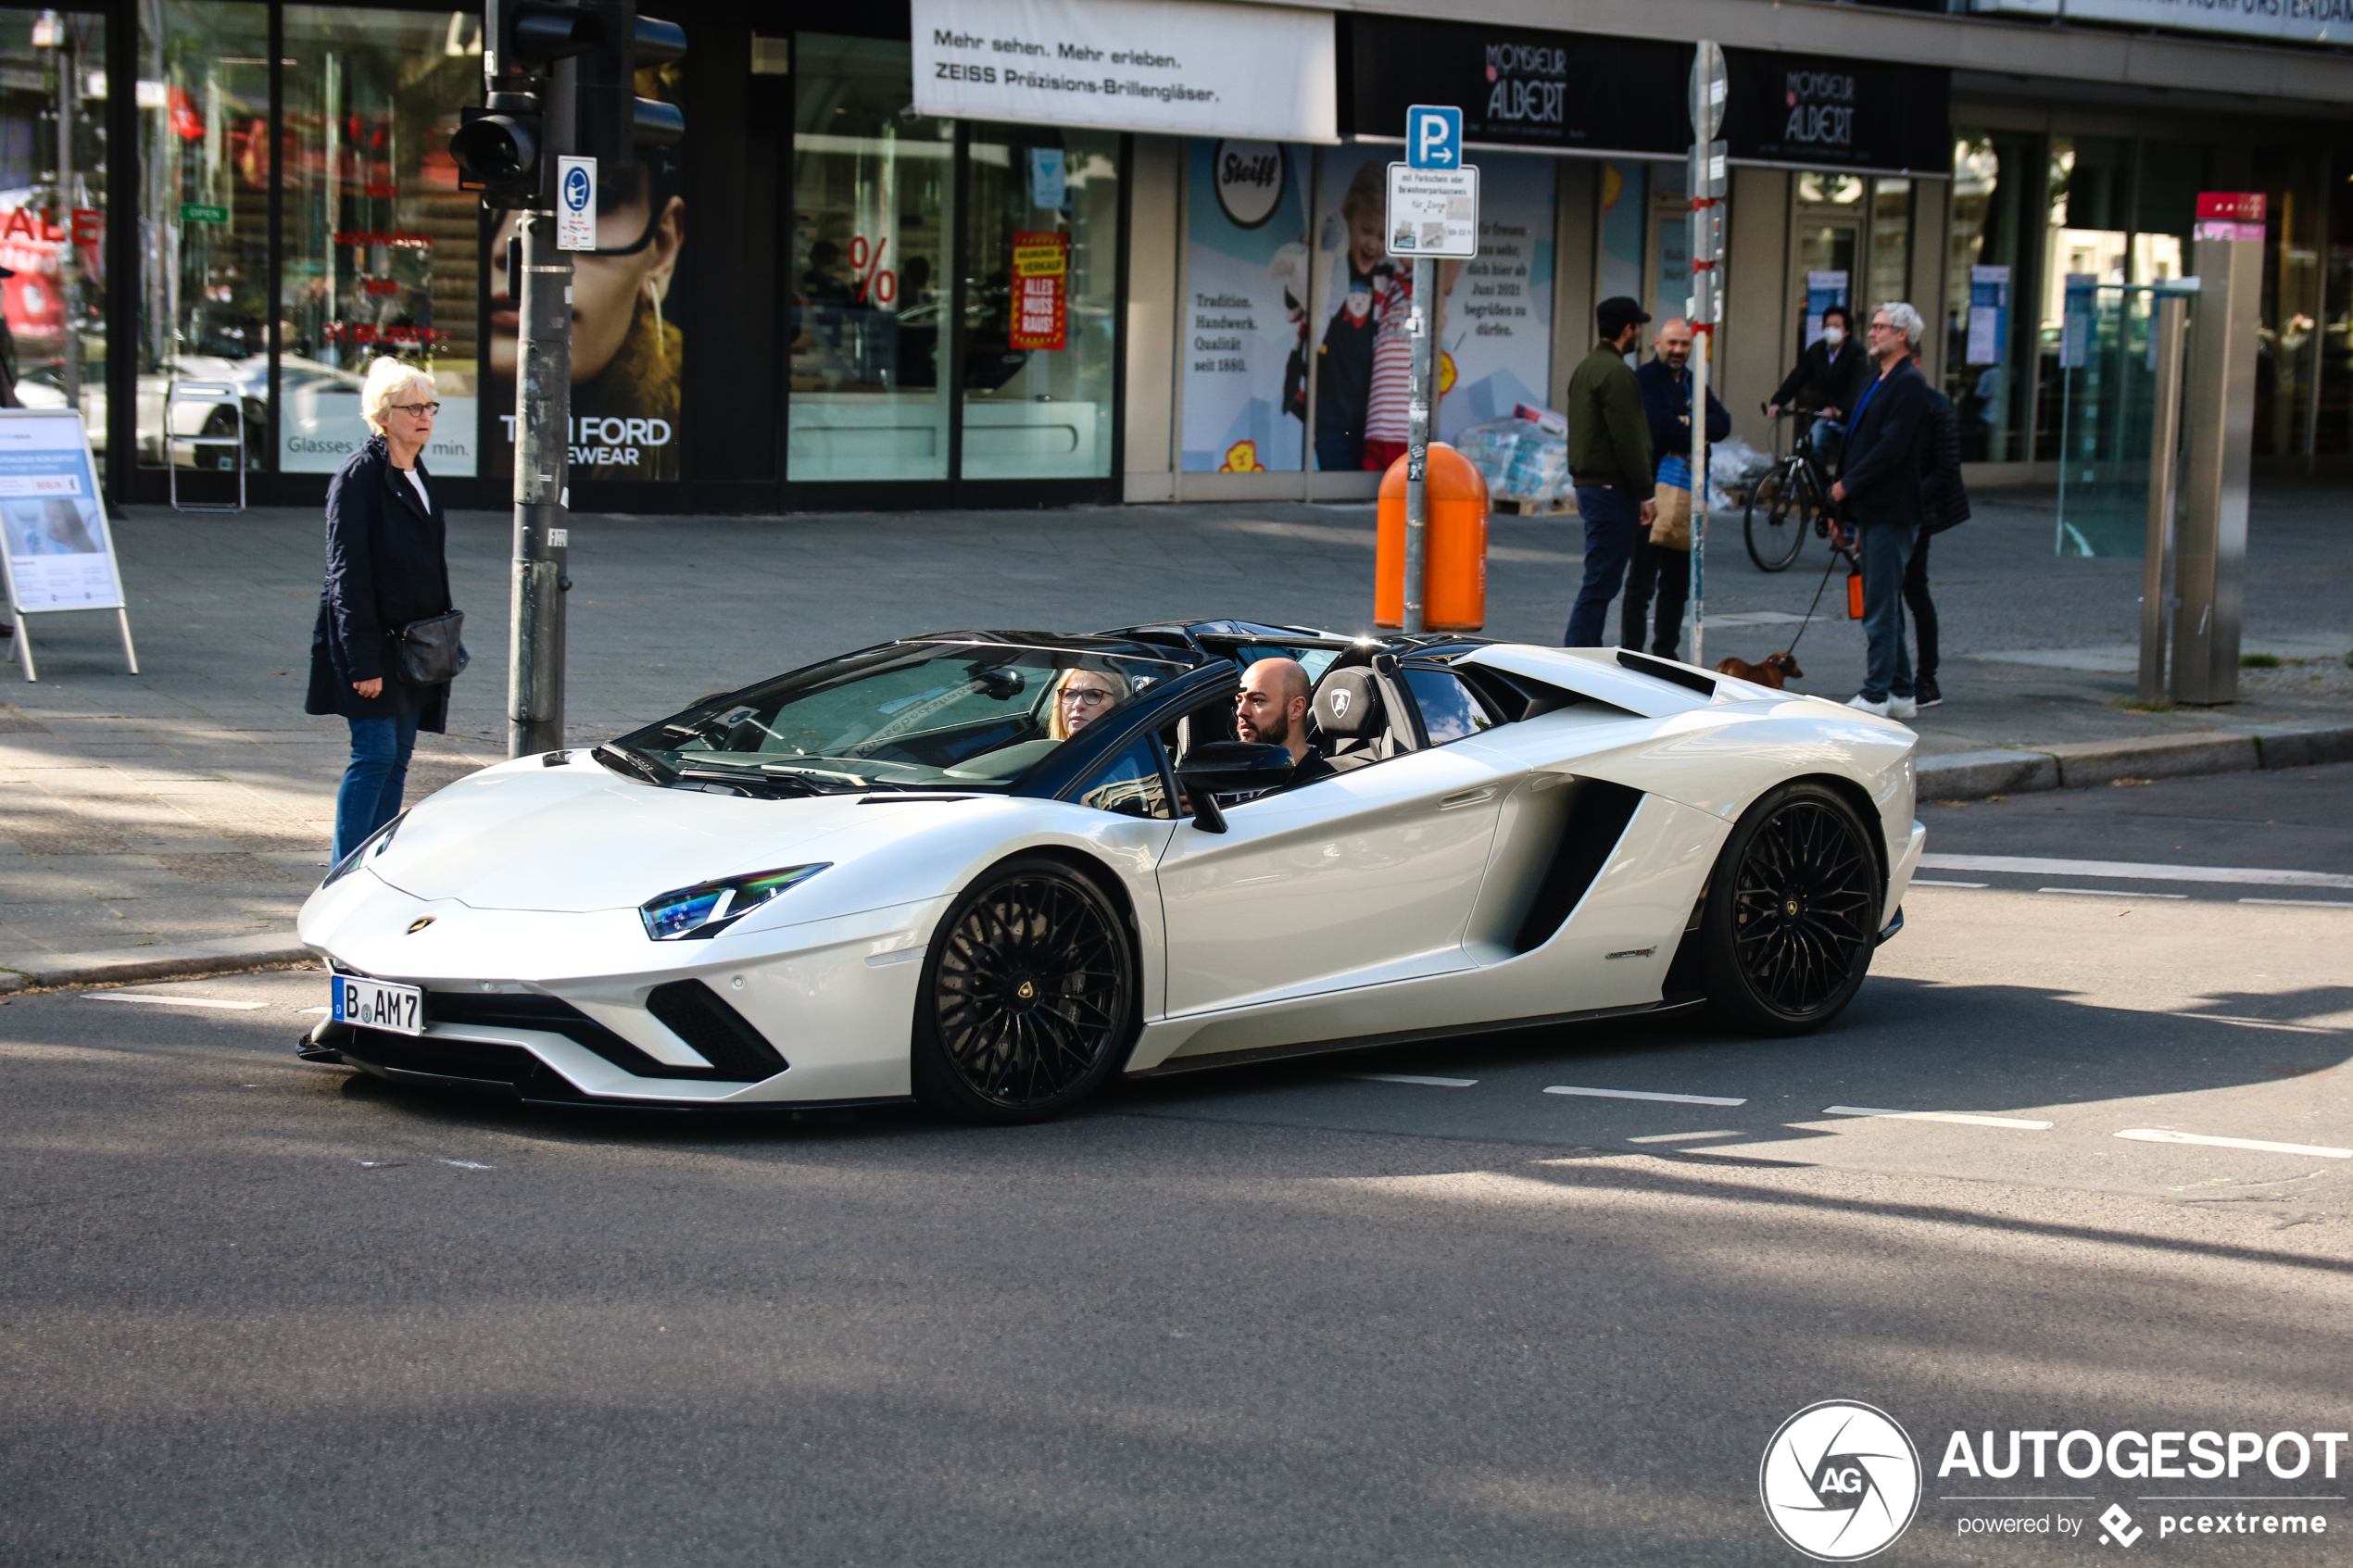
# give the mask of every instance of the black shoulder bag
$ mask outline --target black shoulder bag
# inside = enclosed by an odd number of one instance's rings
[[[452,609],[438,616],[412,621],[399,629],[395,637],[400,678],[408,684],[424,686],[447,684],[467,668],[471,658],[461,640],[463,612]]]

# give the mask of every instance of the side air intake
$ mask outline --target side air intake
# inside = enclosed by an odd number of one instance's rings
[[[647,1010],[713,1065],[720,1078],[727,1081],[758,1082],[786,1071],[788,1064],[774,1047],[730,1005],[700,980],[682,980],[662,985],[648,994]]]
[[[1592,884],[1623,834],[1643,796],[1640,790],[1601,780],[1579,779],[1554,855],[1517,935],[1514,951],[1523,954],[1543,945],[1558,931]]]

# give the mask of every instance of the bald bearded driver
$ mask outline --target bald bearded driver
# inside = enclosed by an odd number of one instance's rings
[[[1301,663],[1284,657],[1261,659],[1245,670],[1236,701],[1236,731],[1244,742],[1283,746],[1293,759],[1293,770],[1282,789],[1337,775],[1330,763],[1307,741],[1305,726],[1313,685]]]

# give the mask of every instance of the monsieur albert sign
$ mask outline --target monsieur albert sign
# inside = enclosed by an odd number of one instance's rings
[[[1730,92],[1723,134],[1733,160],[1819,168],[1948,176],[1953,163],[1949,121],[1950,72],[1944,68],[1871,64],[1867,70],[1849,58],[1733,48],[1726,50]]]
[[[1331,12],[1197,0],[912,0],[915,107],[922,114],[1034,123],[1083,125],[1138,132],[1304,142],[1336,142],[1337,95],[1333,19]]]

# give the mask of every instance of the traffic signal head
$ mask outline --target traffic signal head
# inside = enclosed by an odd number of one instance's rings
[[[536,99],[528,94],[495,93],[483,107],[460,109],[461,127],[451,138],[450,152],[459,169],[459,188],[481,192],[486,205],[498,208],[532,207],[539,193],[543,124]]]
[[[604,17],[596,8],[548,0],[486,0],[485,32],[494,44],[484,54],[484,66],[486,91],[529,90],[529,83],[543,78],[555,60],[584,55],[598,46],[604,37]]]
[[[675,106],[636,95],[636,71],[682,58],[687,47],[684,29],[673,23],[636,14],[635,0],[586,0],[586,6],[599,15],[601,41],[578,65],[578,149],[607,166],[634,162],[638,145],[670,145],[684,135],[683,115]]]

